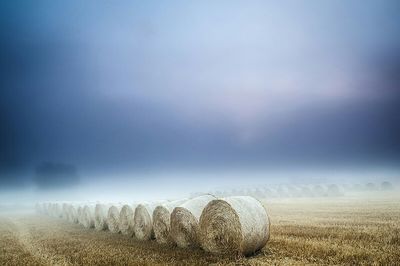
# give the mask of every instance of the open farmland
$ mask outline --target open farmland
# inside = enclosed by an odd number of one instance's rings
[[[375,196],[367,198],[354,197],[299,199],[279,199],[263,201],[271,217],[271,237],[266,247],[253,256],[245,258],[226,257],[207,253],[199,249],[182,249],[158,244],[154,241],[140,241],[124,235],[84,228],[77,224],[72,224],[64,220],[31,213],[0,213],[0,265],[109,265],[202,264],[241,264],[245,265],[276,264],[286,265],[293,264],[359,264],[396,265],[400,260],[400,209],[399,198]]]

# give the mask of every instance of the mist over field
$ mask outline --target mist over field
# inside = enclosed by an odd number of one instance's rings
[[[398,185],[400,174],[400,22],[398,1],[217,1],[186,2],[122,1],[114,4],[104,1],[69,1],[63,2],[45,1],[3,1],[0,5],[0,60],[1,78],[0,103],[0,204],[32,204],[37,201],[56,200],[100,200],[109,201],[144,200],[185,197],[192,193],[264,185],[291,184],[350,184],[388,181]]]

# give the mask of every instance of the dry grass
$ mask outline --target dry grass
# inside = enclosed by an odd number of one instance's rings
[[[138,265],[215,264],[256,265],[265,264],[324,265],[328,264],[343,265],[357,264],[362,265],[399,265],[400,257],[400,205],[398,199],[378,198],[368,200],[341,198],[340,199],[294,200],[269,202],[265,203],[269,211],[272,223],[270,242],[260,253],[248,258],[235,258],[212,255],[197,249],[191,250],[174,248],[157,244],[155,241],[138,241],[123,235],[83,228],[60,219],[31,214],[0,214],[0,265],[94,265]]]

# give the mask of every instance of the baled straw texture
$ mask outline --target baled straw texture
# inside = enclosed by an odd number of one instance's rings
[[[110,206],[109,204],[105,204],[98,203],[95,207],[95,229],[101,231],[101,230],[105,230],[108,228],[107,224],[107,220],[108,210]]]
[[[217,199],[211,195],[203,195],[194,198],[175,208],[171,214],[171,222],[170,235],[173,241],[177,246],[182,248],[189,247],[195,247],[199,246],[198,237],[198,224],[201,213],[205,206],[212,200]]]
[[[270,230],[270,222],[266,210],[259,201],[254,198],[247,196],[237,196],[211,201],[204,209],[200,218],[199,227],[199,236],[202,248],[209,252],[220,254],[250,255],[264,247],[269,240]]]
[[[94,215],[95,213],[95,206],[88,204],[82,208],[81,219],[81,221],[82,225],[86,228],[93,228],[95,223]]]
[[[133,228],[135,237],[140,240],[149,240],[153,238],[154,238],[153,224],[152,219],[152,214],[156,204],[139,204],[136,208],[134,214],[134,226]]]
[[[157,242],[161,244],[165,244],[173,242],[170,236],[170,219],[171,213],[174,208],[182,204],[188,200],[186,199],[178,200],[161,204],[156,207],[153,212],[153,228],[155,237]]]
[[[108,209],[107,218],[107,223],[109,231],[113,233],[119,233],[119,220],[121,207],[118,205],[113,205]]]
[[[119,223],[119,228],[121,233],[125,235],[132,236],[134,235],[134,214],[136,207],[136,205],[130,205],[126,204],[124,205],[123,205],[120,212]]]

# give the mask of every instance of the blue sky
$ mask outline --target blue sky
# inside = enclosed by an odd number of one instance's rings
[[[17,185],[30,177],[35,167],[42,162],[51,161],[73,164],[84,173],[154,171],[167,168],[171,171],[186,169],[203,169],[321,167],[341,167],[358,166],[397,167],[400,159],[399,83],[400,61],[400,4],[396,1],[129,1],[110,2],[106,1],[9,1],[0,4],[2,88],[0,92],[0,178],[5,185]]]

